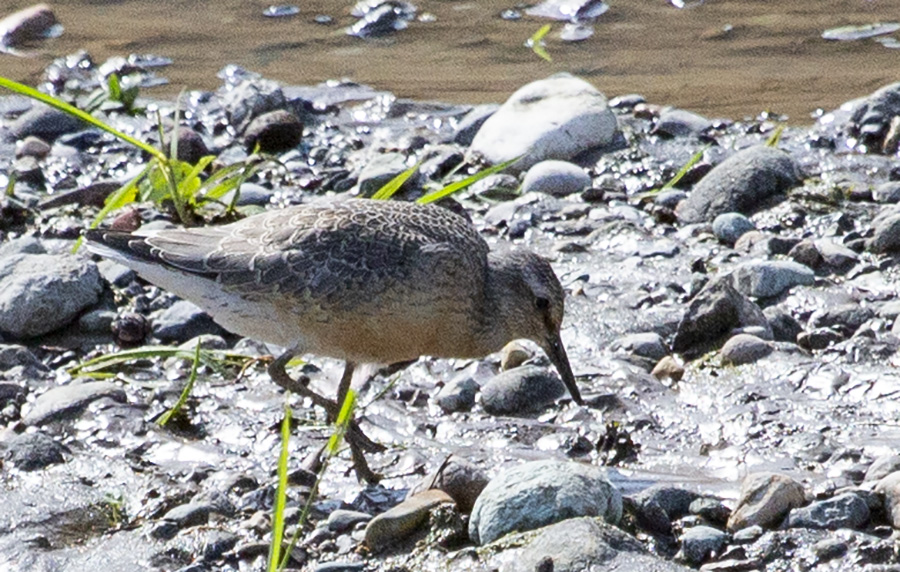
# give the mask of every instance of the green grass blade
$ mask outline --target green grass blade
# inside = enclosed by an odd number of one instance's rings
[[[693,166],[701,160],[704,154],[710,147],[710,145],[706,145],[691,156],[687,163],[681,167],[681,169],[659,190],[665,190],[671,188],[681,180]]]
[[[769,137],[765,143],[767,147],[777,148],[784,130],[784,125],[778,125],[777,127]]]
[[[427,204],[441,199],[467,187],[486,177],[496,173],[501,172],[519,160],[521,156],[491,167],[477,173],[467,178],[449,185],[420,197],[416,202],[420,204]]]
[[[289,442],[291,430],[291,409],[286,402],[284,409],[284,416],[281,427],[281,448],[279,458],[277,474],[278,480],[276,491],[272,522],[273,522],[272,540],[270,546],[267,568],[267,572],[276,572],[282,559],[281,554],[285,527],[284,514],[286,503],[288,472],[289,448]],[[284,555],[286,561],[289,556],[290,551]]]
[[[83,111],[69,104],[35,89],[4,77],[0,76],[0,87],[4,87],[19,94],[35,99],[52,107],[67,113],[111,134],[116,137],[140,149],[161,160],[165,160],[165,155],[152,146],[128,135],[112,127]]]
[[[308,519],[311,508],[317,497],[319,487],[331,460],[336,455],[348,427],[353,418],[353,413],[357,399],[357,391],[350,389],[345,397],[337,419],[334,425],[334,430],[325,449],[326,454],[306,502],[301,512],[296,530],[292,537],[287,552],[282,559],[277,571],[282,572],[287,566],[290,555],[297,543],[303,527]]]
[[[104,373],[113,368],[139,360],[175,358],[184,359],[194,359],[194,350],[167,346],[145,346],[143,347],[102,355],[69,368],[67,372],[74,376],[92,376],[98,373]],[[206,350],[200,349],[199,358],[201,364],[218,371],[222,370],[223,366],[232,366],[239,367],[254,359],[250,356],[217,350]]]
[[[377,200],[389,200],[403,185],[418,169],[423,161],[419,161],[412,167],[396,176],[374,193],[371,198]]]
[[[546,24],[533,34],[526,43],[527,46],[531,48],[534,53],[546,61],[552,63],[552,59],[547,51],[543,41],[544,37],[549,33],[552,27],[550,24]]]
[[[157,422],[159,426],[163,427],[175,416],[181,412],[193,388],[197,375],[197,370],[200,363],[200,355],[201,345],[198,340],[196,346],[191,371],[187,382],[180,395],[178,400],[174,406],[160,417]]]

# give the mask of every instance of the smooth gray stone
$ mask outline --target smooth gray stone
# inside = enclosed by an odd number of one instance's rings
[[[488,561],[489,569],[501,572],[526,572],[550,570],[554,572],[632,571],[649,572],[689,572],[691,569],[652,554],[635,538],[598,518],[583,517],[573,518],[535,530],[510,535],[487,547],[483,551],[491,550],[492,557]]]
[[[681,548],[677,558],[697,567],[707,560],[711,555],[720,551],[724,546],[727,540],[727,534],[720,530],[707,526],[701,525],[687,529],[681,537]]]
[[[729,245],[734,245],[737,240],[744,234],[756,229],[755,225],[745,216],[740,213],[725,213],[715,217],[712,224],[713,232],[718,240],[723,243]]]
[[[759,298],[767,298],[777,296],[794,286],[803,285],[811,285],[815,280],[815,273],[806,266],[790,261],[777,260],[773,261],[765,260],[747,262],[737,267],[732,274],[734,281],[735,288],[744,295]]]
[[[96,303],[102,290],[102,282],[96,264],[89,260],[68,255],[32,254],[16,254],[0,260],[0,330],[15,338],[29,338],[46,334],[70,323],[85,309]]]
[[[468,160],[480,157],[493,164],[521,157],[511,169],[515,171],[526,170],[539,161],[550,159],[568,160],[586,150],[611,144],[618,129],[616,117],[608,107],[606,97],[591,84],[569,74],[562,73],[527,84],[519,89],[492,115],[486,120],[474,138],[469,149]]]
[[[859,529],[869,521],[870,511],[867,502],[861,497],[853,493],[845,493],[832,498],[814,502],[804,507],[792,509],[788,516],[785,524],[785,528],[800,528],[836,530],[842,528]]]
[[[65,462],[63,454],[68,449],[41,431],[33,433],[25,433],[15,436],[7,442],[2,444],[6,449],[8,458],[16,468],[25,471],[32,471],[41,469],[51,465]]]
[[[28,425],[39,425],[76,415],[93,401],[107,397],[121,403],[126,402],[126,394],[120,387],[105,381],[98,381],[94,382],[78,383],[56,387],[40,395],[35,401],[33,406],[23,417],[23,422]]]
[[[605,471],[595,466],[573,462],[547,461],[526,463],[503,471],[491,480],[476,501],[469,523],[469,536],[477,544],[487,544],[511,532],[531,530],[567,519],[582,516],[600,516],[614,525],[622,517],[622,497],[620,492],[609,480]]]
[[[580,192],[591,185],[591,179],[584,169],[570,162],[557,160],[546,160],[535,164],[526,173],[522,183],[522,193],[537,192],[557,196],[565,196]]]
[[[799,168],[795,160],[785,152],[766,146],[754,146],[742,150],[717,165],[694,186],[687,199],[681,202],[675,210],[682,223],[692,223],[712,220],[717,216],[728,212],[751,213],[760,207],[767,199],[792,187],[800,181]]]
[[[485,411],[494,415],[514,415],[538,411],[551,404],[566,393],[566,389],[561,380],[545,368],[534,366],[523,366],[500,373],[484,384],[481,391],[481,404]]]

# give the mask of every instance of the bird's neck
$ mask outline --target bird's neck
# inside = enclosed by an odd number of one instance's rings
[[[481,313],[481,322],[478,328],[478,344],[484,354],[491,353],[501,350],[506,344],[515,339],[522,337],[516,326],[521,321],[516,319],[517,313],[521,311],[516,305],[516,298],[510,290],[510,284],[513,279],[512,271],[503,262],[499,257],[489,257],[488,269],[485,279],[485,288],[484,307]]]

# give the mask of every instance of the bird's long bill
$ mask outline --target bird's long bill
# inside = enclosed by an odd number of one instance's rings
[[[564,347],[561,340],[559,333],[555,333],[547,338],[544,349],[548,357],[556,368],[562,380],[565,384],[573,400],[578,404],[584,404],[578,388]]]

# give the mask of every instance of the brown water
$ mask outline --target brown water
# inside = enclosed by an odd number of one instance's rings
[[[553,63],[544,62],[522,44],[547,20],[525,16],[517,21],[501,20],[498,13],[515,5],[515,0],[413,0],[421,13],[434,14],[434,22],[417,22],[385,39],[366,41],[345,35],[342,29],[356,21],[348,14],[354,0],[299,0],[300,15],[275,20],[262,16],[267,2],[228,0],[60,0],[52,5],[66,32],[59,38],[45,42],[45,54],[25,59],[0,54],[0,74],[34,84],[49,59],[84,48],[99,62],[112,55],[151,53],[172,58],[176,64],[160,71],[173,85],[152,91],[162,97],[187,89],[214,89],[222,84],[215,74],[227,63],[235,63],[286,84],[311,84],[343,77],[392,91],[402,97],[467,103],[500,102],[519,86],[561,70],[583,75],[609,96],[638,92],[654,103],[677,105],[710,116],[740,118],[768,110],[789,115],[792,123],[808,123],[815,108],[829,109],[900,78],[900,50],[891,50],[872,40],[829,42],[820,38],[822,30],[838,26],[899,20],[897,0],[738,1],[710,0],[694,8],[678,10],[664,0],[610,0],[612,8],[597,20],[593,37],[579,43],[563,43],[557,36],[563,24],[556,22],[546,42]],[[13,0],[0,8],[5,14],[32,3],[24,0]],[[327,27],[312,21],[316,14],[332,15],[335,23]]]

